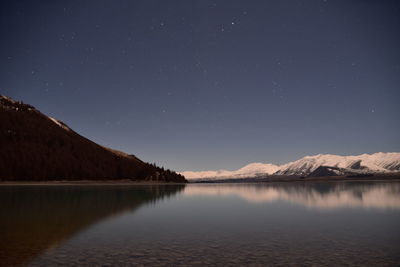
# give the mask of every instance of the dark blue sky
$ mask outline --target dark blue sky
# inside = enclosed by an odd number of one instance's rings
[[[2,1],[0,14],[1,48],[0,93],[31,104],[47,114],[63,121],[79,133],[103,145],[135,154],[141,158],[177,170],[236,169],[250,162],[284,163],[306,155],[328,153],[345,155],[377,152],[400,151],[400,33],[400,1],[277,1],[199,1],[50,1]]]

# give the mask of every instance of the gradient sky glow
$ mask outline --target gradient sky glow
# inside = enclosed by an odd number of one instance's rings
[[[312,1],[277,0],[273,1],[209,1],[205,0],[191,1],[127,1],[14,1],[1,1],[0,18],[1,41],[0,46],[0,93],[33,105],[44,113],[61,120],[82,135],[100,144],[134,154],[144,160],[178,170],[236,169],[250,162],[286,163],[306,155],[329,153],[342,155],[400,151],[400,1]]]

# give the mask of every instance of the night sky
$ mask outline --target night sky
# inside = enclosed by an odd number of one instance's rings
[[[250,162],[286,163],[306,155],[325,153],[344,155],[400,151],[400,1],[281,1],[206,1],[148,1],[14,1],[1,1],[0,22],[1,39],[0,46],[0,93],[33,105],[44,113],[63,121],[80,134],[100,144],[134,154],[144,160],[177,170],[236,169]]]

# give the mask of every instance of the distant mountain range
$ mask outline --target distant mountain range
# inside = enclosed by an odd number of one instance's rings
[[[0,181],[32,181],[65,180],[107,180],[128,179],[136,181],[173,182],[187,182],[183,176],[172,171],[142,161],[133,155],[128,154],[99,145],[79,135],[62,122],[43,114],[32,106],[5,96],[0,95]]]
[[[327,154],[321,154],[313,156],[307,156],[295,161],[282,165],[277,165],[266,163],[252,163],[238,170],[234,171],[221,170],[217,171],[201,171],[197,172],[189,171],[181,172],[187,179],[194,180],[214,180],[264,177],[272,175],[310,177],[339,176],[358,176],[376,174],[400,172],[400,153],[384,153],[380,152],[373,154],[364,154],[356,156],[343,156]]]
[[[233,171],[224,170],[210,171],[200,171],[196,172],[192,171],[185,171],[180,173],[188,179],[196,179],[217,178],[239,178],[254,177],[262,175],[269,175],[274,173],[279,170],[279,166],[277,165],[265,163],[251,163],[237,170]]]

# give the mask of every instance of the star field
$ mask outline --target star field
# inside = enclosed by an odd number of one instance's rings
[[[0,29],[2,38],[0,53],[2,68],[0,75],[0,93],[31,104],[50,116],[60,119],[81,134],[101,144],[134,154],[143,159],[177,170],[233,169],[251,162],[284,163],[306,155],[322,153],[353,154],[400,151],[399,133],[400,61],[400,4],[396,1],[134,1],[101,1],[5,1],[1,2]]]

